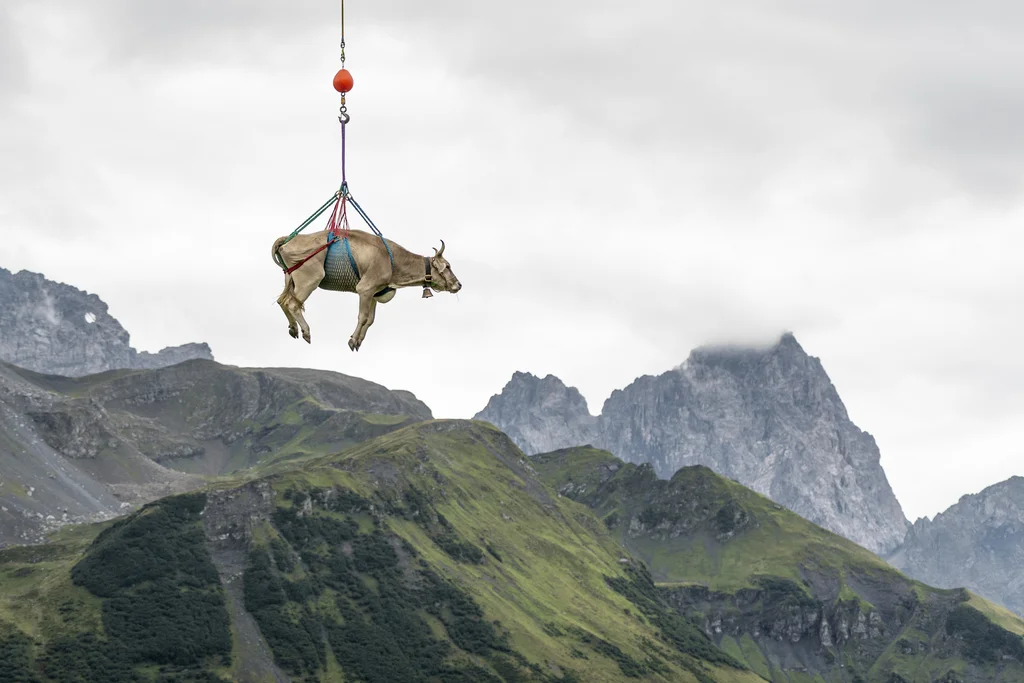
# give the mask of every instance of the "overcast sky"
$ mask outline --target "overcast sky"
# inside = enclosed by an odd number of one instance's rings
[[[349,176],[352,192],[387,236],[421,254],[443,240],[464,290],[424,300],[411,288],[381,308],[358,355],[346,347],[356,319],[356,297],[320,290],[306,304],[314,344],[291,340],[276,300],[283,282],[269,248],[323,202],[340,183],[340,140],[332,78],[338,65],[338,5],[330,1],[210,0],[2,0],[0,18],[0,267],[37,271],[102,296],[142,351],[205,340],[224,364],[328,368],[412,391],[440,417],[470,417],[519,370],[556,375],[582,391],[595,414],[612,390],[678,365],[695,345],[761,341],[790,329],[808,352],[821,358],[857,425],[876,436],[890,482],[910,519],[937,513],[962,496],[1024,471],[1024,276],[1024,88],[1024,4],[1016,0],[714,2],[554,0],[495,3],[465,0],[348,0],[348,63],[356,82],[350,97]]]

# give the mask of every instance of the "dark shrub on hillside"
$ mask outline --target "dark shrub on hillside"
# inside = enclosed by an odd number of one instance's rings
[[[250,553],[244,578],[246,608],[253,614],[280,667],[297,678],[316,679],[326,666],[326,643],[349,679],[372,683],[470,683],[501,683],[494,675],[467,662],[452,665],[445,661],[458,648],[482,657],[509,650],[505,642],[470,596],[429,570],[410,543],[376,525],[372,532],[362,534],[356,521],[345,515],[344,510],[366,511],[370,504],[357,496],[336,492],[312,491],[306,494],[314,500],[313,513],[300,516],[295,508],[276,510],[271,519],[290,547],[271,545],[269,551],[257,548]],[[434,512],[426,495],[414,490],[402,499],[403,505],[391,504],[394,512],[425,526],[432,537],[447,537],[459,544],[446,521]],[[285,556],[302,558],[302,580],[292,581],[285,575],[289,562]],[[483,551],[469,544],[454,551],[468,561],[483,557]],[[448,637],[438,638],[425,615],[435,618]]]
[[[73,582],[101,598],[104,629],[110,641],[117,643],[119,650],[116,656],[109,650],[106,654],[117,659],[123,656],[132,662],[195,666],[208,656],[229,656],[231,651],[230,623],[218,574],[207,549],[200,516],[206,501],[205,494],[193,494],[165,499],[144,509],[102,532],[71,573]]]
[[[482,564],[484,557],[484,553],[476,546],[471,543],[459,540],[453,533],[441,533],[432,539],[451,557],[457,561],[469,564]]]
[[[1024,664],[1024,639],[1004,629],[993,623],[979,611],[966,605],[958,605],[946,619],[946,633],[964,641],[964,653],[967,658],[977,663],[997,663],[1005,654]]]
[[[244,600],[246,609],[256,620],[280,667],[292,676],[301,676],[317,672],[326,662],[326,654],[321,633],[321,625],[317,617],[302,605],[296,605],[301,616],[298,620],[285,611],[289,600],[289,591],[286,587],[290,582],[274,571],[269,553],[257,547],[250,552],[243,579]]]
[[[100,597],[112,597],[121,591],[147,581],[172,578],[189,587],[199,587],[217,583],[218,576],[206,549],[204,533],[198,523],[206,499],[203,493],[166,499],[145,507],[137,513],[105,530],[95,540],[84,559],[72,569],[73,581]]]
[[[658,628],[661,640],[670,645],[680,653],[687,654],[710,663],[724,665],[739,669],[744,669],[743,665],[717,647],[700,628],[673,610],[661,597],[647,568],[638,564],[630,564],[625,568],[630,578],[618,577],[607,577],[606,581],[611,588],[628,599]],[[703,674],[693,672],[700,681]]]
[[[169,673],[165,673],[158,676],[155,683],[230,683],[230,682],[212,673],[204,671],[185,671],[187,672]]]
[[[0,632],[0,683],[39,683],[40,679],[35,675],[31,668],[31,642],[29,638],[19,632],[6,633]]]
[[[127,651],[115,643],[99,639],[93,634],[82,634],[72,638],[62,638],[50,644],[43,656],[39,657],[38,668],[46,680],[56,683],[142,683],[143,679],[135,672]]]

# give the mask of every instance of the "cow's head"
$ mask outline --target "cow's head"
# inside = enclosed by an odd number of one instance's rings
[[[444,291],[452,293],[457,293],[463,287],[453,272],[449,263],[443,256],[445,245],[442,239],[440,252],[435,248],[435,255],[430,257],[431,269],[431,288],[437,291]]]

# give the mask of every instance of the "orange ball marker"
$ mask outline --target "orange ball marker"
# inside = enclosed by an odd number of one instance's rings
[[[353,88],[354,82],[352,75],[348,70],[343,68],[337,72],[333,80],[333,85],[336,91],[343,94],[348,92]]]

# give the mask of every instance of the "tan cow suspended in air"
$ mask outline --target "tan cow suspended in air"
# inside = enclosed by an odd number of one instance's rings
[[[297,235],[292,238],[282,237],[275,241],[272,250],[272,258],[285,272],[285,288],[277,300],[289,322],[288,333],[296,339],[300,327],[304,341],[311,343],[309,327],[303,316],[304,303],[316,288],[353,292],[359,294],[359,308],[357,325],[347,344],[352,351],[358,351],[369,327],[373,324],[376,304],[389,302],[398,288],[423,286],[423,298],[432,296],[430,290],[457,293],[462,287],[443,254],[445,247],[442,239],[440,250],[430,257],[414,254],[391,240],[358,230],[348,230],[345,237],[328,229],[306,235]]]

